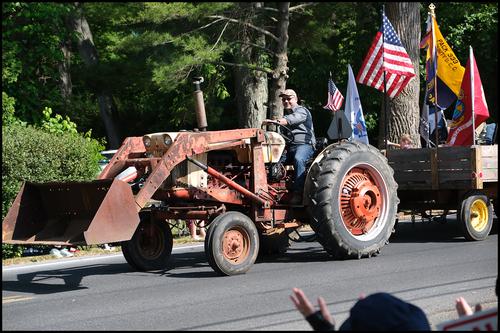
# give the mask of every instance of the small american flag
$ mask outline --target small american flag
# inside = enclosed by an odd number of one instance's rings
[[[329,109],[335,112],[339,110],[342,105],[344,98],[337,87],[335,85],[331,77],[328,81],[328,99],[327,103],[324,107],[325,109]]]
[[[387,94],[392,98],[398,95],[415,75],[413,65],[410,58],[395,31],[385,14],[383,14],[383,23],[380,29],[377,33],[373,41],[369,51],[365,58],[357,77],[357,82],[367,85],[384,92],[384,70],[386,75]]]

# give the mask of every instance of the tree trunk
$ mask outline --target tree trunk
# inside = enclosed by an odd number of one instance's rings
[[[86,66],[90,68],[98,64],[98,58],[97,51],[94,44],[91,31],[82,9],[79,3],[75,2],[76,10],[70,21],[73,30],[77,32],[78,36],[78,47],[79,53],[83,60]],[[96,93],[101,117],[105,126],[108,142],[108,148],[115,149],[120,146],[121,142],[113,117],[116,112],[116,106],[111,95],[105,91],[97,91]]]
[[[286,88],[286,81],[288,77],[287,73],[288,69],[287,65],[288,61],[287,52],[289,19],[289,10],[290,2],[277,2],[279,14],[277,25],[276,23],[277,31],[276,36],[278,37],[279,41],[276,46],[275,50],[276,56],[274,70],[272,77],[269,95],[269,117],[272,119],[276,119],[283,116],[283,108],[278,94]]]
[[[267,80],[267,74],[261,71],[252,70],[246,67],[234,67],[236,97],[238,113],[239,126],[243,128],[260,128],[262,122],[267,115],[267,109],[266,102],[268,97]],[[248,64],[259,63],[262,56],[262,52],[249,44],[255,44],[265,47],[265,36],[261,33],[247,29],[242,30],[242,44],[238,57],[238,63]],[[238,3],[244,12],[248,12],[248,17],[252,17],[255,10],[263,6],[263,2],[254,2],[250,3]]]
[[[411,135],[414,144],[420,146],[419,131],[419,91],[420,87],[419,70],[419,42],[421,38],[420,15],[419,2],[388,2],[386,6],[386,15],[392,24],[402,43],[410,57],[414,66],[416,76],[407,85],[394,99],[387,98],[388,105],[387,107],[388,113],[387,140],[394,142],[398,142],[401,134],[406,133]],[[382,107],[381,117],[379,123],[379,137],[378,144],[380,148],[384,147],[385,124],[385,116],[384,103]]]
[[[61,84],[61,94],[66,108],[69,103],[71,98],[72,90],[72,84],[70,70],[70,62],[71,56],[70,43],[67,41],[63,41],[61,44],[61,50],[63,54],[63,60],[58,64],[59,69]]]

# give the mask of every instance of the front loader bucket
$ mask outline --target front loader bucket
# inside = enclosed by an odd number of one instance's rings
[[[13,244],[85,245],[109,243],[131,239],[139,222],[139,218],[133,194],[129,184],[119,180],[106,179],[87,182],[75,182],[61,183],[57,182],[40,184],[25,182],[3,222],[2,229],[2,242]]]

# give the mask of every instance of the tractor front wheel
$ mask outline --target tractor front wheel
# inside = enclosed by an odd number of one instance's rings
[[[259,249],[259,237],[257,228],[251,219],[242,213],[234,211],[230,211],[216,217],[209,225],[205,239],[205,252],[209,263],[215,272],[221,275],[232,275],[243,274],[249,270],[256,260]]]
[[[140,213],[140,222],[131,240],[122,242],[121,245],[123,254],[127,262],[134,268],[139,271],[144,271],[157,270],[166,268],[172,252],[173,244],[173,239],[170,227],[165,221],[151,218],[150,212],[146,211]]]

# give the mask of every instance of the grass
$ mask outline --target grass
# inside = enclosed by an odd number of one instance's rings
[[[46,255],[28,256],[18,257],[6,259],[2,259],[2,266],[4,266],[42,262],[49,260],[59,259],[52,255],[48,254]],[[113,246],[113,250],[105,250],[99,247],[95,246],[88,246],[74,253],[74,257],[82,257],[89,256],[106,255],[116,253],[121,253],[121,246]],[[191,237],[187,236],[180,237],[174,238],[174,247],[177,245],[182,245],[186,244],[199,243],[204,241],[194,241]]]
[[[6,259],[2,259],[2,265],[7,266],[17,264],[23,264],[41,262],[54,259],[57,259],[57,257],[49,254],[45,255],[27,256]],[[105,250],[98,247],[88,247],[90,248],[80,250],[74,253],[74,257],[78,257],[99,255],[110,254],[110,253],[121,252],[121,247],[117,246],[112,250],[110,252],[109,250]]]

